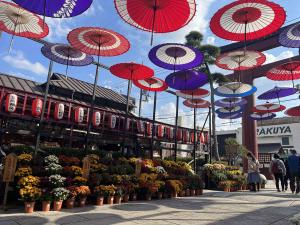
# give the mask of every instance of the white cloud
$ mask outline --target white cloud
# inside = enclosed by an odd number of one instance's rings
[[[62,38],[65,39],[70,31],[72,30],[71,26],[73,19],[74,18],[62,18],[64,19],[58,18],[47,18],[46,21],[49,27],[49,33],[47,37],[45,38],[51,42],[57,42],[61,40]]]
[[[280,54],[276,56],[272,54],[268,53],[265,53],[267,59],[265,63],[266,64],[267,64],[277,61],[282,60],[288,58],[290,58],[294,56],[294,53],[292,51],[288,50],[286,51],[284,51],[280,53]]]
[[[2,56],[3,61],[4,61],[14,68],[21,69],[27,71],[29,71],[38,75],[43,75],[47,74],[47,70],[48,71],[41,63],[37,62],[32,62],[27,59],[22,51],[13,51],[12,54],[7,55],[3,57]]]
[[[215,37],[211,36],[209,36],[208,38],[207,36],[206,43],[211,45],[215,45]]]

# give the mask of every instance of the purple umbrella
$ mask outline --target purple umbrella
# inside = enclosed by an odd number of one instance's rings
[[[272,119],[276,117],[276,114],[274,113],[254,113],[250,115],[251,119],[256,120],[261,120],[261,121],[263,120],[267,120]]]
[[[155,47],[150,50],[149,55],[149,59],[156,65],[162,68],[170,70],[184,70],[193,68],[199,66],[203,61],[204,56],[203,55],[200,51],[196,49],[182,44],[172,43],[165,43],[167,44],[162,44]]]
[[[288,27],[281,32],[279,36],[279,43],[283,46],[293,48],[300,48],[300,22],[297,23],[292,25]]]
[[[217,115],[219,116],[218,117],[221,119],[231,119],[229,120],[233,119],[237,119],[242,117],[242,113],[236,113],[230,114],[224,113],[226,114],[221,113]]]
[[[295,94],[298,90],[299,89],[293,88],[283,87],[279,87],[275,86],[273,89],[269,90],[266,92],[258,96],[258,99],[262,100],[277,99],[288,96]]]
[[[199,72],[198,72],[191,70],[185,70],[183,71],[179,71],[171,74],[167,76],[165,80],[169,87],[170,87],[177,90],[193,90],[198,88],[202,86],[207,83],[208,78],[206,74]]]
[[[48,17],[60,18],[73,17],[81,14],[87,10],[91,5],[93,1],[94,0],[58,0],[52,1],[54,0],[12,0],[16,3],[22,7],[34,13]]]
[[[69,45],[63,44],[48,44],[43,46],[41,50],[44,56],[51,60],[60,64],[67,65],[66,72],[66,76],[67,74],[68,66],[85,66],[91,64],[93,61],[93,57],[82,52],[76,49]]]
[[[241,98],[223,98],[225,99],[221,99],[215,102],[215,105],[221,107],[228,107],[241,106],[247,104],[247,101],[245,99]]]

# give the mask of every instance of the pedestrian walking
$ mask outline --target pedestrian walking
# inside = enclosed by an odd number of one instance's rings
[[[288,158],[288,154],[286,154],[286,153],[282,147],[281,147],[278,152],[278,154],[280,158],[280,160],[282,160],[285,166],[286,170],[286,175],[284,177],[284,181],[285,191],[287,191],[288,187],[288,182],[290,178],[289,176],[290,172],[289,173]]]
[[[260,179],[259,166],[259,162],[251,152],[249,152],[247,153],[248,163],[248,183],[250,186],[251,187],[250,190],[255,192],[260,190]]]
[[[300,164],[299,157],[297,154],[296,150],[292,149],[291,151],[290,149],[291,154],[288,158],[289,173],[290,179],[290,186],[292,193],[294,193],[298,194],[300,190],[300,183],[299,170]]]
[[[284,177],[286,174],[286,169],[284,164],[282,160],[280,160],[280,158],[278,154],[274,154],[274,159],[271,161],[269,169],[270,169],[270,173],[273,174],[273,175],[275,179],[276,188],[278,192],[285,191]],[[281,184],[281,191],[279,185],[279,184],[279,180]]]

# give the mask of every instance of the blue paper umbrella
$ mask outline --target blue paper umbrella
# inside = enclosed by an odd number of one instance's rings
[[[244,98],[240,98],[234,97],[236,98],[227,98],[221,99],[215,102],[215,105],[219,107],[227,107],[242,106],[246,104],[247,104],[247,100],[243,99]]]
[[[239,82],[229,82],[215,89],[215,94],[219,96],[226,97],[243,97],[251,95],[257,91],[257,88],[248,84],[243,83]]]
[[[276,114],[274,113],[254,113],[249,116],[254,120],[258,120],[262,121],[263,120],[267,120],[272,119],[276,117]]]
[[[216,112],[218,114],[226,114],[230,115],[228,114],[241,113],[243,111],[243,107],[239,106],[234,106],[236,107],[226,107],[217,109]]]

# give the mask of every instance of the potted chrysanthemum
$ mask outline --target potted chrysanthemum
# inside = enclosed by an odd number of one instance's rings
[[[79,197],[79,203],[80,207],[84,207],[86,203],[87,195],[88,197],[91,193],[90,190],[88,186],[83,185],[79,187],[77,187],[77,194]]]
[[[53,200],[54,198],[53,205],[53,210],[56,211],[60,211],[62,206],[63,201],[67,199],[69,195],[69,191],[67,189],[60,187],[59,188],[55,188],[52,190]]]
[[[33,213],[35,204],[35,201],[39,199],[41,196],[41,189],[33,186],[26,186],[22,188],[19,191],[20,198],[24,201],[25,207],[25,212],[28,213]]]

